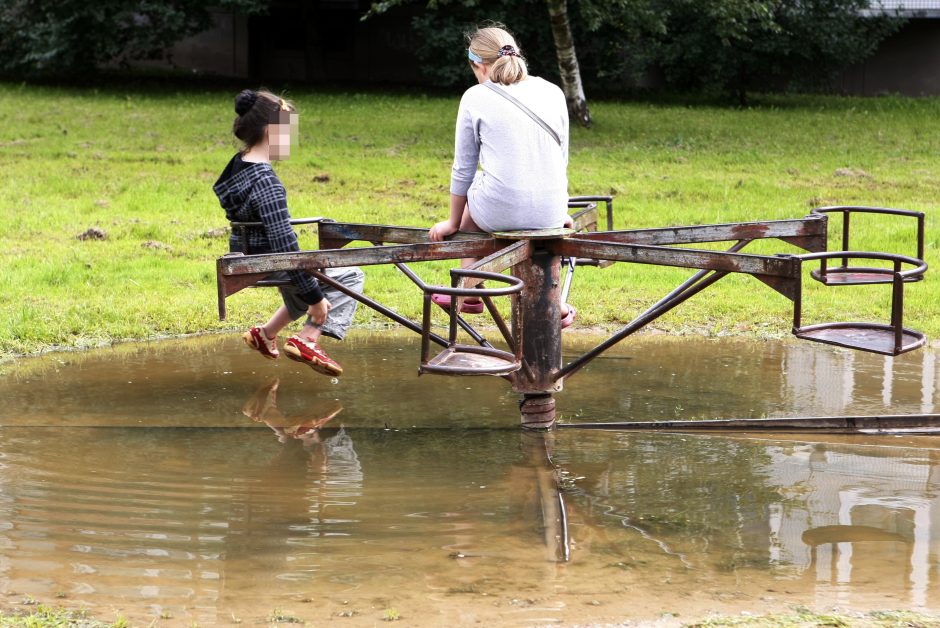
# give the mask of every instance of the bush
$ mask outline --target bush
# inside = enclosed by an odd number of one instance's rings
[[[198,0],[174,0],[166,2],[154,2],[147,0],[97,0],[93,2],[82,0],[5,0],[0,11],[0,73],[10,76],[36,77],[43,76],[84,76],[95,72],[104,64],[160,55],[169,46],[183,38],[207,29],[210,25],[210,16],[205,3]],[[253,11],[260,4],[251,0],[218,0],[214,5]]]

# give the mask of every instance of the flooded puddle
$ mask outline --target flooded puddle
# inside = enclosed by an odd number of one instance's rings
[[[32,601],[87,608],[102,620],[122,615],[137,623],[212,625],[297,620],[367,625],[398,617],[407,625],[543,625],[700,618],[714,612],[765,612],[803,605],[817,609],[940,609],[940,443],[932,437],[697,435],[563,431],[538,436],[519,432],[517,398],[499,378],[417,377],[418,343],[410,336],[357,334],[334,351],[348,373],[336,383],[286,360],[272,364],[248,353],[236,335],[122,346],[83,354],[56,354],[3,366],[0,391],[0,606]],[[643,338],[629,342],[571,379],[557,401],[564,422],[935,412],[937,367],[932,349],[890,359],[807,344]]]

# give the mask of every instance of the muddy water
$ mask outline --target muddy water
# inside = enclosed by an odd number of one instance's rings
[[[933,438],[702,436],[561,431],[542,437],[518,433],[516,399],[499,378],[416,377],[418,347],[408,335],[357,335],[333,352],[349,371],[337,384],[291,362],[266,363],[229,336],[124,346],[97,352],[52,355],[3,366],[0,385],[0,601],[6,608],[31,600],[89,608],[96,616],[168,625],[254,623],[278,618],[368,626],[398,615],[406,625],[546,625],[663,619],[687,621],[715,612],[783,610],[799,603],[817,609],[940,608],[940,447]],[[569,421],[935,412],[937,368],[933,351],[916,352],[892,360],[814,345],[644,338],[624,347],[575,376],[558,399],[561,413]]]

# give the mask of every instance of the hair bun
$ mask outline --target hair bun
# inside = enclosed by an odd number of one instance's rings
[[[249,111],[254,105],[257,100],[258,96],[256,92],[249,89],[241,91],[236,97],[235,102],[235,110],[238,115],[243,115]]]

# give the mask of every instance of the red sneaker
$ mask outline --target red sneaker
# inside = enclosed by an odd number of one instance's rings
[[[285,342],[284,349],[288,358],[306,364],[319,373],[332,376],[340,376],[343,372],[342,367],[334,360],[328,356],[316,342],[306,340],[294,335]]]
[[[255,326],[243,334],[243,340],[250,348],[256,350],[263,356],[268,359],[275,359],[279,357],[279,353],[277,348],[276,337],[273,339],[268,339],[262,328]]]

